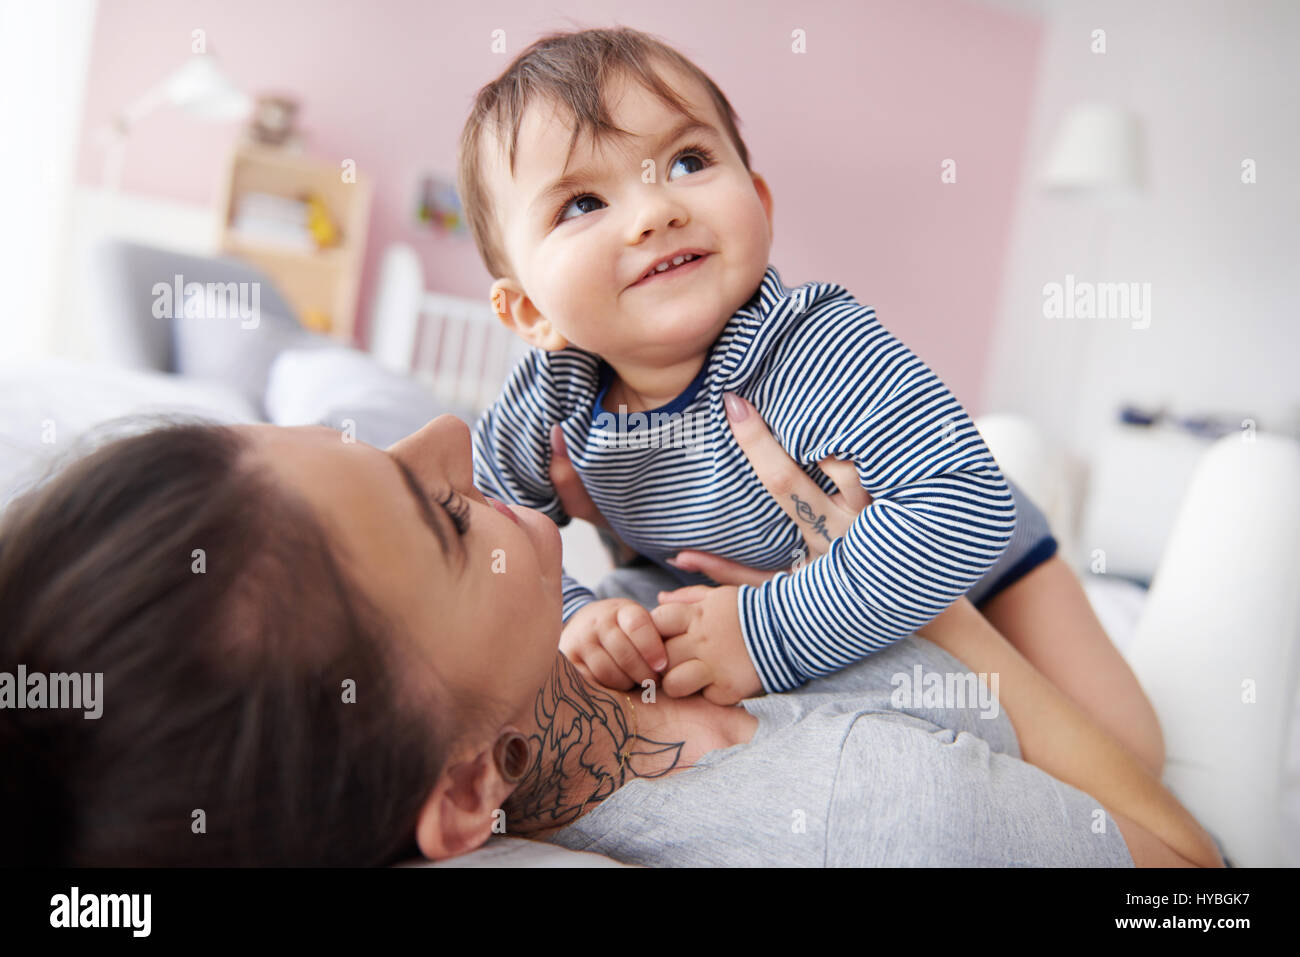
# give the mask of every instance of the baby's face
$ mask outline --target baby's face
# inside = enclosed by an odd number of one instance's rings
[[[613,365],[666,366],[705,354],[732,314],[756,291],[769,260],[772,232],[771,201],[764,181],[746,169],[704,88],[678,72],[665,68],[660,73],[707,125],[683,129],[690,121],[633,81],[620,81],[608,90],[613,123],[635,135],[607,139],[599,147],[580,139],[568,170],[564,169],[572,129],[550,104],[528,108],[520,126],[515,178],[510,177],[507,164],[499,161],[489,173],[501,220],[502,240],[519,280],[497,280],[492,295],[502,290],[516,319],[538,320],[529,341],[548,349],[571,344],[602,356]],[[685,249],[700,256],[695,262],[644,280],[648,269]],[[496,162],[495,144],[485,151],[485,159]]]

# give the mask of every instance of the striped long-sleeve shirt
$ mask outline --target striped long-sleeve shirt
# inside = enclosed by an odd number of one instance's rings
[[[570,458],[596,506],[622,540],[687,584],[715,584],[702,574],[674,570],[663,560],[686,548],[719,555],[749,566],[782,571],[760,586],[739,586],[737,600],[743,638],[766,692],[784,691],[842,668],[922,628],[981,578],[1006,548],[1015,526],[1015,506],[1008,484],[964,408],[934,373],[876,320],[874,309],[860,304],[838,284],[813,282],[788,290],[770,264],[754,296],[729,319],[690,386],[669,405],[638,415],[603,407],[613,371],[600,357],[580,350],[533,351],[514,368],[499,399],[479,418],[474,435],[475,483],[486,495],[541,510],[563,527],[569,520],[549,479],[549,428],[559,422]],[[728,427],[722,399],[729,390],[751,401],[777,440],[825,492],[833,494],[836,486],[815,464],[829,455],[852,461],[873,501],[821,558],[802,563],[805,546],[799,527],[764,489]],[[563,583],[563,619],[596,597],[590,590],[566,574]]]

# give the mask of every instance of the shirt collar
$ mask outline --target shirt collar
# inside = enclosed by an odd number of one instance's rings
[[[779,302],[789,298],[791,291],[784,285],[775,266],[768,264],[758,287],[753,296],[737,310],[737,314],[756,320],[771,312],[774,306]]]

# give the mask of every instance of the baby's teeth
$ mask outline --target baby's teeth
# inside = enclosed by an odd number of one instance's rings
[[[693,254],[687,254],[687,255],[675,257],[671,262],[664,262],[654,267],[646,274],[647,276],[656,273],[660,273],[674,266],[678,266],[688,261],[691,261],[698,257]]]

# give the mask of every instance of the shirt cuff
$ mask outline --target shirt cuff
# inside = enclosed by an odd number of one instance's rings
[[[737,604],[743,640],[766,693],[776,693],[792,690],[805,682],[798,674],[782,649],[780,637],[772,627],[762,600],[761,587],[742,585],[738,587]]]
[[[594,592],[574,580],[565,576],[562,603],[562,623],[566,624],[571,616],[582,607],[596,599]]]

